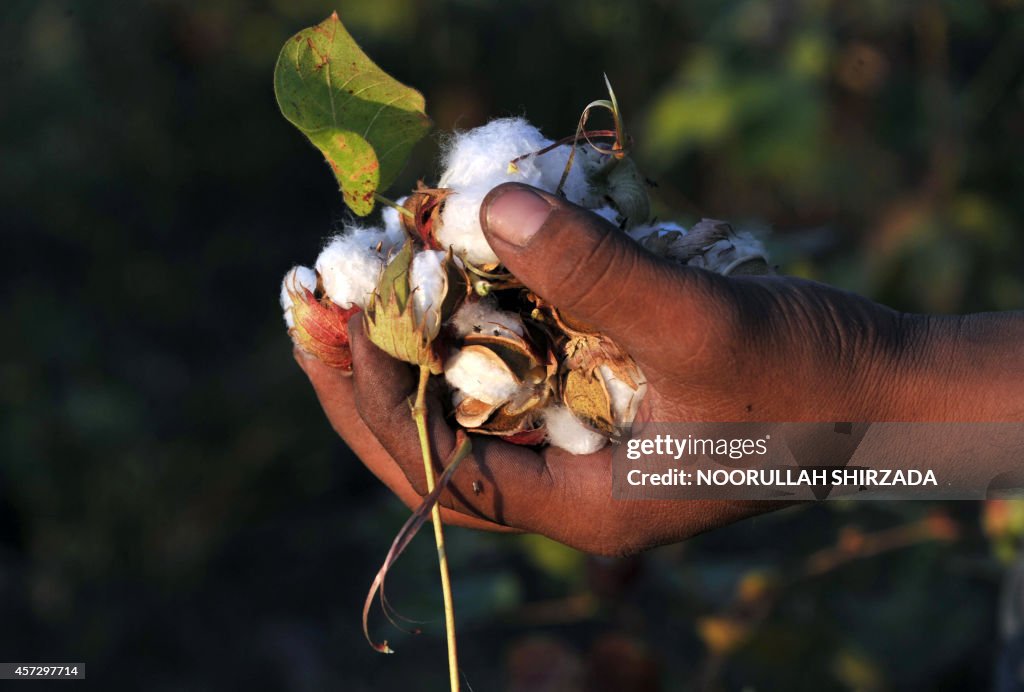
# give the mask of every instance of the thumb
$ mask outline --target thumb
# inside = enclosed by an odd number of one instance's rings
[[[581,321],[612,338],[638,359],[657,364],[677,348],[687,349],[688,336],[699,337],[714,311],[709,309],[718,277],[698,270],[684,268],[651,255],[617,227],[597,215],[556,196],[522,184],[506,183],[494,188],[483,201],[480,214],[485,236],[502,263],[532,291],[577,321]]]

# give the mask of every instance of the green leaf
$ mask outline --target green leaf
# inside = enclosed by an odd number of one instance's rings
[[[326,21],[293,35],[282,49],[275,68],[274,85],[276,98],[283,115],[317,146],[331,166],[347,204],[355,213],[364,216],[372,212],[376,190],[388,187],[404,165],[412,148],[429,130],[431,123],[424,111],[424,98],[419,92],[400,83],[378,67],[359,47],[334,12]]]

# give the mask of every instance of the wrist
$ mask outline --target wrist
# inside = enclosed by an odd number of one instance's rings
[[[884,379],[891,407],[888,419],[910,421],[1005,421],[1024,420],[1024,317],[1019,312],[960,316],[899,315],[900,347],[889,365],[890,377]]]

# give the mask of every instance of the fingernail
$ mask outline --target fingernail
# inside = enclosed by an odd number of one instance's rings
[[[551,204],[543,197],[528,187],[515,185],[499,192],[497,196],[489,201],[486,211],[486,229],[492,235],[508,243],[521,247],[527,245],[544,223],[552,210]]]

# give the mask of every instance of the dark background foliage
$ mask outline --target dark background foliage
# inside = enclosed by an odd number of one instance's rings
[[[278,114],[270,87],[274,60],[286,37],[335,10],[384,69],[422,90],[438,129],[418,149],[396,189],[433,175],[440,133],[503,115],[526,114],[552,138],[571,133],[582,106],[603,94],[602,71],[613,81],[643,168],[656,180],[659,215],[688,222],[707,215],[773,231],[771,242],[784,271],[825,280],[907,310],[948,312],[1020,308],[1024,301],[1024,165],[1024,7],[1018,0],[956,1],[811,0],[471,2],[231,0],[139,2],[7,1],[0,10],[0,217],[5,261],[0,403],[0,660],[86,660],[92,686],[104,689],[441,689],[445,674],[436,572],[429,538],[417,542],[393,574],[392,597],[406,615],[430,620],[422,637],[406,637],[375,621],[400,652],[390,658],[373,653],[360,638],[359,611],[367,586],[406,513],[334,437],[291,355],[277,304],[278,282],[287,267],[314,259],[321,242],[346,216],[330,173],[312,148]],[[681,689],[709,686],[778,689],[986,687],[993,682],[998,658],[998,589],[1024,523],[1022,507],[1007,503],[833,503],[778,512],[625,561],[595,560],[539,538],[450,531],[464,670],[474,690]]]

